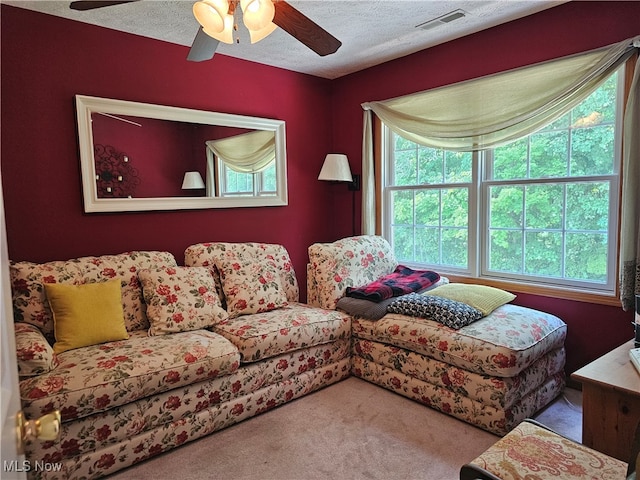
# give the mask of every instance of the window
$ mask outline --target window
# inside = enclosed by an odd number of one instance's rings
[[[224,162],[218,160],[218,189],[221,197],[256,196],[275,196],[277,192],[276,171],[276,166],[275,161],[271,162],[268,167],[261,171],[256,173],[245,173],[237,172],[228,167]]]
[[[615,285],[620,158],[622,75],[616,72],[585,100],[564,116],[537,132],[505,146],[490,150],[464,153],[432,149],[407,140],[386,129],[385,168],[383,187],[383,234],[391,243],[399,261],[436,269],[441,272],[502,280],[577,288],[595,292],[613,293]]]

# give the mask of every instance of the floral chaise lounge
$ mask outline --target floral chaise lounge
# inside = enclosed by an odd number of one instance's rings
[[[452,284],[436,286],[418,297],[426,296],[438,309],[431,309],[431,315],[415,316],[415,305],[403,306],[403,300],[397,300],[382,308],[374,302],[346,297],[347,288],[364,286],[394,271],[398,265],[388,242],[377,235],[346,238],[330,244],[315,244],[309,247],[309,263],[307,267],[308,300],[311,305],[329,309],[343,309],[352,315],[352,374],[492,432],[502,435],[546,405],[560,393],[566,383],[564,374],[566,325],[555,316],[509,303],[515,296],[507,292],[477,285]],[[479,315],[470,318],[466,326],[451,328],[445,320],[435,321],[444,305],[468,306]]]
[[[210,243],[191,246],[186,250],[186,267],[179,267],[171,253],[146,251],[45,263],[13,262],[11,268],[16,338],[23,412],[32,419],[57,409],[63,418],[58,441],[31,440],[26,447],[27,459],[59,467],[28,473],[30,478],[72,479],[101,477],[267,410],[349,376],[350,364],[350,320],[347,315],[298,303],[298,284],[287,251],[279,245]],[[78,309],[86,301],[91,307],[92,314],[78,317]]]

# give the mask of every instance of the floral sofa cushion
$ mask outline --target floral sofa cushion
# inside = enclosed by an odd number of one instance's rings
[[[271,260],[251,260],[235,255],[229,255],[215,261],[218,270],[227,305],[227,311],[231,317],[256,313],[260,313],[281,308],[288,304],[284,289],[281,285],[281,281],[276,264]]]
[[[291,260],[287,251],[282,245],[250,242],[243,243],[210,242],[192,245],[185,250],[185,266],[206,266],[212,269],[216,281],[220,288],[219,293],[224,304],[226,300],[223,292],[217,267],[219,262],[226,258],[233,258],[240,259],[246,264],[254,262],[259,263],[271,262],[276,266],[280,279],[280,284],[283,289],[288,302],[299,302],[299,287]]]
[[[144,269],[139,271],[139,277],[143,287],[144,296],[147,307],[147,314],[150,324],[149,335],[159,335],[207,328],[228,317],[227,312],[222,308],[211,273],[206,267],[178,267],[168,266],[151,269]]]
[[[125,313],[125,324],[128,331],[145,330],[149,328],[142,288],[139,281],[138,272],[142,269],[150,269],[161,267],[178,266],[174,257],[170,252],[156,251],[134,251],[118,255],[108,255],[92,258],[89,263],[95,267],[86,270],[87,281],[100,281],[117,277],[121,279],[122,289],[123,308]]]
[[[44,283],[83,284],[117,278],[121,279],[123,308],[125,313],[125,325],[128,331],[147,329],[149,325],[146,315],[142,291],[138,278],[138,270],[160,266],[177,266],[176,260],[171,253],[154,251],[134,251],[121,254],[78,258],[65,261],[55,261],[39,264],[28,262],[12,262],[10,267],[13,296],[14,317],[16,322],[29,323],[39,328],[49,342],[53,343],[54,335],[53,317],[46,298]]]
[[[309,304],[334,310],[339,299],[343,297],[348,287],[359,287],[370,283],[394,271],[398,264],[388,242],[380,236],[370,236],[366,235],[346,238],[332,243],[315,243],[308,248],[309,264],[307,269],[308,277],[307,295]]]
[[[313,308],[305,304],[294,303],[281,309],[267,312],[230,318],[219,323],[214,327],[214,331],[228,339],[239,349],[244,363],[257,361],[284,353],[308,347],[327,343],[350,337],[350,317],[339,312],[335,311]]]
[[[563,345],[566,337],[567,325],[554,315],[511,304],[507,304],[497,308],[487,316],[457,330],[452,329],[433,320],[390,313],[376,322],[373,328],[376,339],[381,342],[402,347],[432,357],[473,372],[501,377],[513,377],[531,365],[544,354]]]
[[[18,322],[24,322],[36,326],[52,344],[54,336],[54,326],[52,314],[45,293],[44,283],[56,283],[79,284],[84,283],[83,270],[80,259],[65,261],[55,261],[39,264],[24,261],[11,263],[10,268],[13,298],[14,320]]]
[[[59,366],[47,373],[22,380],[20,388],[23,409],[28,417],[36,418],[55,409],[61,410],[63,422],[90,415],[158,393],[204,380],[226,375],[237,370],[240,359],[237,349],[227,340],[218,334],[203,330],[152,337],[148,337],[144,331],[134,332],[128,340],[113,342],[70,350],[58,355]]]

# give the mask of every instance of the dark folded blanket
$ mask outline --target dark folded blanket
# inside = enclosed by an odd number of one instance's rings
[[[348,287],[345,294],[350,297],[368,300],[375,302],[380,302],[386,299],[422,290],[432,285],[440,280],[440,276],[437,272],[422,270],[414,270],[408,267],[402,265],[398,265],[394,272],[379,279],[365,286],[356,288]]]

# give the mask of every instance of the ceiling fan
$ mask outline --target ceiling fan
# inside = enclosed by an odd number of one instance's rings
[[[200,27],[191,47],[187,60],[196,62],[211,59],[214,55],[219,42],[233,43],[233,33],[236,23],[235,18],[242,10],[243,20],[249,30],[252,44],[257,42],[279,27],[322,57],[336,52],[342,43],[317,24],[283,0],[202,0],[195,3],[193,9],[196,20],[200,23]],[[70,2],[70,9],[84,11],[121,4],[135,2],[140,0],[118,0],[106,1],[85,0]]]

